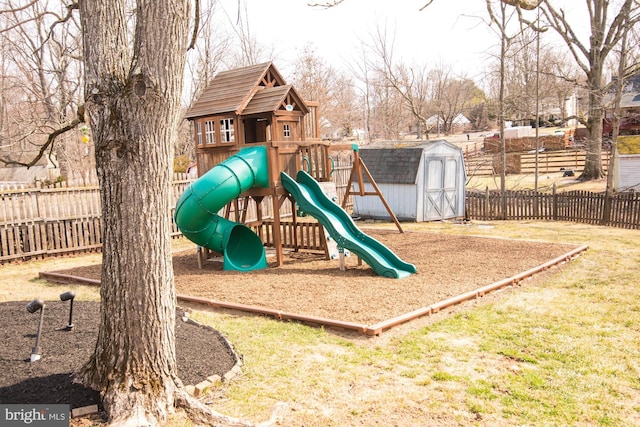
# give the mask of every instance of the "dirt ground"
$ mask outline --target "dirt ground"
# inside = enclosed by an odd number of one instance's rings
[[[271,268],[252,272],[223,271],[221,260],[208,260],[199,270],[195,248],[178,253],[174,257],[175,282],[178,294],[201,297],[213,300],[263,307],[290,313],[314,316],[366,325],[371,325],[461,294],[512,276],[548,261],[572,250],[576,246],[512,240],[445,235],[433,233],[408,232],[400,233],[396,230],[368,230],[364,231],[390,248],[405,261],[414,264],[418,273],[402,279],[392,279],[379,276],[364,262],[359,266],[356,255],[346,256],[346,270],[341,272],[338,260],[325,260],[322,255],[301,252],[285,254],[284,266],[276,267],[275,257],[269,258]],[[100,265],[94,265],[63,271],[71,275],[96,279],[100,279]]]

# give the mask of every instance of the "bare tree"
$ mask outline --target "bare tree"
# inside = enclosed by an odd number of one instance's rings
[[[275,55],[274,48],[266,46],[260,42],[256,36],[251,30],[251,23],[249,19],[247,5],[245,0],[238,0],[237,5],[238,7],[236,16],[233,17],[227,14],[228,21],[235,36],[237,47],[227,59],[232,59],[226,65],[230,68],[242,67],[257,64],[266,61],[273,60]]]
[[[196,101],[215,76],[217,72],[224,68],[232,50],[232,38],[219,24],[217,17],[221,13],[217,0],[200,0],[196,3],[197,9],[193,14],[198,16],[198,25],[194,27],[197,33],[192,39],[186,62],[186,77],[184,93],[185,98],[184,103],[188,108]],[[187,158],[191,161],[195,160],[195,147],[193,143],[193,134],[192,123],[187,120],[182,120],[175,148],[176,157]]]
[[[11,92],[11,97],[5,97],[4,111],[13,110],[10,119],[3,120],[3,163],[22,165],[31,163],[26,157],[34,158],[53,130],[70,125],[75,118],[81,91],[82,71],[80,64],[80,49],[79,28],[74,19],[69,19],[67,25],[58,27],[53,32],[49,29],[69,11],[66,7],[60,6],[55,10],[48,10],[43,2],[34,2],[23,8],[13,8],[11,2],[5,2],[0,19],[5,29],[0,34],[5,51],[4,62],[4,90]],[[80,134],[60,134],[56,144],[49,147],[49,152],[56,155],[50,159],[59,165],[61,176],[65,179],[75,172],[83,177],[92,166],[92,162],[86,154],[87,146],[81,143]]]
[[[322,134],[332,137],[337,133],[340,137],[351,136],[352,131],[359,121],[356,112],[357,100],[351,79],[344,74],[328,64],[324,59],[318,56],[313,45],[305,45],[296,60],[294,66],[294,74],[291,82],[306,101],[315,101],[319,103],[318,112]]]
[[[433,76],[432,86],[434,91],[432,103],[433,109],[436,113],[442,124],[442,129],[446,135],[453,132],[453,125],[456,118],[470,107],[479,89],[472,80],[463,78],[457,78],[451,75],[451,71],[450,67],[440,68],[434,70],[428,75]]]
[[[519,7],[509,9],[507,3],[509,2],[499,1],[486,0],[486,6],[490,19],[489,24],[496,32],[500,40],[499,65],[498,122],[500,134],[501,158],[501,168],[500,185],[502,197],[501,203],[502,211],[502,215],[506,215],[506,169],[507,165],[506,144],[504,133],[505,124],[506,70],[507,57],[514,38],[527,28],[535,28],[534,24],[524,21]],[[513,30],[515,16],[518,16],[520,23],[525,23],[525,26],[519,25]]]
[[[397,90],[393,89],[381,75],[370,79],[370,98],[372,107],[371,114],[371,125],[370,134],[372,140],[378,139],[391,140],[399,139],[401,131],[407,128],[407,113],[404,99],[400,95]]]
[[[186,105],[190,106],[196,101],[202,92],[211,82],[219,70],[225,66],[224,62],[232,48],[232,39],[226,32],[221,30],[215,18],[219,9],[217,0],[207,1],[201,0],[199,4],[199,15],[197,36],[193,39],[191,48],[188,53],[186,66],[188,79],[185,83],[188,85]]]
[[[101,321],[95,352],[81,374],[85,384],[101,391],[104,406],[112,424],[151,425],[164,421],[173,408],[177,390],[181,389],[176,371],[174,326],[175,298],[169,234],[168,203],[174,142],[179,120],[183,70],[188,39],[189,5],[188,0],[170,0],[137,4],[133,14],[135,34],[131,40],[126,0],[108,2],[84,1],[80,2],[86,76],[85,103],[88,118],[94,137],[103,216],[103,249],[101,283]],[[163,25],[156,25],[156,17],[164,17]]]
[[[157,0],[153,2],[122,0],[84,0],[68,7],[68,14],[60,17],[53,26],[70,22],[72,11],[78,10],[82,29],[86,119],[92,129],[97,171],[101,193],[103,238],[102,255],[100,324],[95,350],[76,378],[99,391],[111,425],[149,426],[164,423],[177,406],[184,408],[191,419],[199,425],[249,425],[243,421],[221,415],[188,396],[177,374],[175,351],[175,318],[176,298],[171,258],[170,219],[169,213],[174,145],[181,116],[181,99],[186,52],[189,44],[190,0]],[[70,124],[51,133],[46,144],[51,145],[58,136],[84,120],[84,110],[79,108],[78,115]],[[34,0],[15,10],[24,10],[39,3]],[[14,24],[14,30],[32,19]]]
[[[574,59],[586,77],[589,102],[588,113],[586,125],[589,134],[587,146],[588,146],[584,170],[579,179],[583,180],[598,179],[604,175],[601,158],[602,146],[603,114],[603,99],[605,94],[610,86],[610,82],[605,82],[605,69],[607,61],[613,50],[620,42],[627,29],[635,27],[640,19],[640,3],[636,0],[626,0],[619,2],[611,2],[607,0],[586,0],[590,32],[588,41],[582,41],[574,29],[580,26],[570,18],[575,14],[567,13],[561,8],[557,8],[548,0],[543,0],[540,6],[542,12],[549,25],[564,41]]]
[[[189,42],[190,0],[158,0],[154,2],[137,2],[133,11],[128,10],[129,0],[85,0],[80,3],[79,10],[83,31],[86,112],[94,137],[103,216],[103,252],[101,282],[101,320],[95,351],[79,376],[85,383],[101,391],[104,406],[112,425],[156,425],[164,422],[175,406],[183,406],[198,424],[245,424],[216,413],[188,396],[177,375],[175,352],[175,315],[176,299],[172,269],[169,208],[173,149],[181,114],[181,98],[186,51]]]
[[[333,117],[333,121],[338,125],[342,138],[350,138],[354,136],[354,132],[361,126],[362,121],[358,112],[360,109],[360,103],[356,94],[353,83],[351,78],[341,72],[337,74],[332,87],[332,95],[330,103],[327,107],[327,117]]]
[[[560,108],[562,124],[565,126],[573,120],[584,122],[584,120],[578,113],[578,111],[574,111],[571,117],[566,110],[566,100],[580,93],[580,89],[585,86],[584,81],[571,58],[564,52],[560,52],[549,47],[541,48],[540,57],[540,97],[543,101],[547,99],[551,100]]]
[[[614,190],[614,173],[616,165],[617,140],[621,116],[621,101],[626,81],[627,69],[627,52],[629,48],[628,43],[629,35],[631,32],[631,27],[625,25],[620,45],[618,62],[617,81],[614,98],[612,139],[611,150],[611,157],[609,167],[609,172],[607,176],[606,194],[602,220],[602,224],[607,224],[610,219],[612,206],[612,197]],[[624,19],[631,19],[628,16]]]
[[[365,135],[365,140],[369,142],[372,140],[372,123],[373,101],[373,92],[372,88],[373,82],[373,76],[375,72],[372,68],[367,57],[367,49],[365,43],[361,43],[362,47],[361,52],[362,55],[361,60],[351,64],[351,72],[360,83],[360,85],[355,85],[354,87],[360,89],[360,94]]]
[[[374,69],[384,80],[389,87],[396,91],[403,100],[407,109],[415,121],[419,138],[424,129],[428,140],[430,126],[428,121],[429,115],[428,100],[432,92],[428,72],[424,66],[409,66],[403,63],[399,63],[394,60],[394,38],[388,35],[386,26],[377,26],[372,37],[372,42],[368,47],[371,52],[371,62]]]

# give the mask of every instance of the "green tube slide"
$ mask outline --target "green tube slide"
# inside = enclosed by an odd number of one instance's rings
[[[225,205],[252,187],[268,187],[268,166],[266,149],[263,145],[242,149],[236,154],[214,167],[188,187],[177,202],[174,217],[175,222],[185,237],[198,245],[222,254],[224,259],[223,270],[249,271],[267,268],[265,249],[261,240],[250,228],[222,217],[217,214]]]

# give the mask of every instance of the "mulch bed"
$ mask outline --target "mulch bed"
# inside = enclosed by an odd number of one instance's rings
[[[69,404],[71,409],[99,404],[99,393],[74,382],[72,373],[82,367],[90,358],[97,338],[99,315],[99,302],[74,301],[73,320],[74,327],[71,331],[63,330],[69,321],[69,303],[60,301],[46,302],[39,346],[42,359],[30,363],[31,352],[35,344],[40,312],[32,314],[26,310],[27,302],[0,302],[0,318],[4,321],[0,332],[0,373],[0,404]],[[234,367],[238,357],[225,338],[217,331],[209,327],[181,320],[181,315],[177,312],[176,327],[176,351],[178,374],[184,384],[196,384],[215,374],[222,376]]]
[[[400,233],[394,230],[370,230],[364,231],[391,249],[406,262],[413,263],[417,268],[417,273],[402,279],[391,279],[379,276],[365,263],[359,264],[356,256],[346,257],[346,271],[339,270],[339,260],[325,260],[323,256],[303,251],[286,253],[283,266],[276,267],[274,258],[270,258],[270,268],[251,272],[223,271],[221,262],[211,259],[199,270],[195,249],[176,253],[173,259],[176,289],[179,294],[214,300],[261,307],[293,313],[367,325],[372,325],[462,294],[510,277],[535,267],[575,249],[576,245],[478,237],[446,235],[435,233],[411,232]],[[100,264],[56,272],[87,278],[100,279]]]

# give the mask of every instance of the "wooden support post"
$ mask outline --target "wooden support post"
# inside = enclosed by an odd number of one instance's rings
[[[203,266],[203,254],[205,250],[203,247],[199,246],[197,246],[197,253],[198,269],[200,269],[201,270]]]
[[[293,239],[294,251],[298,253],[299,247],[298,231],[297,222],[297,213],[294,199],[289,194],[287,198],[291,204],[292,217],[293,229]]]
[[[263,224],[263,219],[262,204],[263,196],[255,196],[254,198],[256,205],[256,213],[258,225],[258,234],[262,241],[264,241]]]
[[[276,252],[277,266],[281,266],[283,262],[282,238],[281,233],[279,201],[275,188],[273,189],[272,200],[273,208],[274,228],[273,232],[274,244]]]

